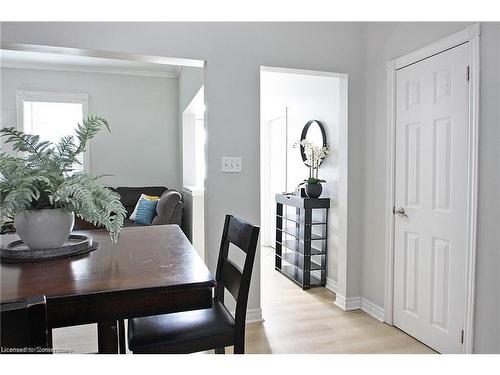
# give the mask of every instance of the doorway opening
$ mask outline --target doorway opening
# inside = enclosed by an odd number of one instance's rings
[[[299,145],[304,126],[312,120],[320,121],[325,130],[329,154],[319,169],[318,178],[327,181],[322,184],[323,192],[321,196],[330,198],[327,233],[328,239],[326,266],[327,279],[326,287],[336,293],[345,288],[345,261],[347,224],[347,75],[327,72],[271,67],[261,67],[260,73],[261,143],[261,177],[260,181],[261,207],[261,302],[263,313],[274,310],[277,294],[292,288],[302,292],[300,287],[275,270],[276,220],[276,194],[293,193],[297,191],[300,185],[309,175],[309,167],[304,164]],[[265,319],[275,319],[266,314]]]

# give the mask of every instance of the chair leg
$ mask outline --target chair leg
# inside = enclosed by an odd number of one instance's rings
[[[241,339],[239,339],[235,340],[234,347],[234,354],[244,354],[244,337]]]
[[[121,320],[118,320],[118,334],[119,340],[119,354],[126,354],[125,332],[125,330],[124,319],[119,319]]]
[[[47,328],[47,342],[48,348],[53,348],[53,333],[51,328]]]
[[[225,354],[225,347],[220,347],[222,348],[215,348],[215,354]]]

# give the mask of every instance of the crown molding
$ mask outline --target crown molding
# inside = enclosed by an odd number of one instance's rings
[[[178,78],[178,68],[175,73],[173,72],[163,72],[139,70],[119,69],[109,68],[87,67],[74,66],[65,64],[58,65],[38,64],[16,63],[2,63],[0,68],[24,69],[72,72],[90,73],[130,75],[136,76],[157,77],[174,79]]]

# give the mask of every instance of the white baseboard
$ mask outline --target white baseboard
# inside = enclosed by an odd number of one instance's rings
[[[262,309],[260,308],[256,309],[253,309],[247,310],[246,319],[246,323],[253,323],[260,322],[264,321],[264,320],[262,316]]]
[[[360,297],[349,297],[347,298],[339,293],[338,292],[338,285],[336,281],[328,277],[326,283],[326,288],[330,290],[335,293],[336,297],[335,304],[345,311],[360,309]]]
[[[327,277],[326,288],[330,290],[336,294],[335,304],[341,308],[345,311],[355,310],[360,309],[376,319],[383,322],[385,318],[385,312],[383,308],[362,297],[351,297],[347,298],[341,295],[337,292],[338,288],[338,285],[336,281]]]
[[[327,277],[326,286],[326,288],[335,293],[337,293],[338,287],[337,281],[336,281],[332,279]]]
[[[336,293],[336,297],[335,304],[345,311],[348,311],[360,309],[360,297],[350,297],[346,298],[346,297],[341,295],[338,293]]]
[[[350,297],[346,298],[346,308],[345,310],[347,311],[360,309],[361,303],[360,304],[361,298],[359,297]]]
[[[246,324],[259,322],[263,322],[264,320],[262,314],[262,310],[263,309],[260,308],[256,309],[247,309],[246,318]],[[230,310],[230,312],[233,317],[235,316],[235,312],[234,310]]]
[[[346,301],[345,297],[337,293],[336,294],[336,298],[334,303],[343,310],[345,311],[346,309]]]
[[[381,307],[364,298],[361,298],[360,302],[360,306],[361,310],[362,310],[368,314],[381,322],[383,322],[384,321],[385,313],[384,309]]]

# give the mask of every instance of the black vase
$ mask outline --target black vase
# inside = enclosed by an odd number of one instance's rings
[[[322,185],[319,183],[315,184],[311,184],[307,183],[305,185],[306,195],[310,198],[319,198],[322,192]]]

